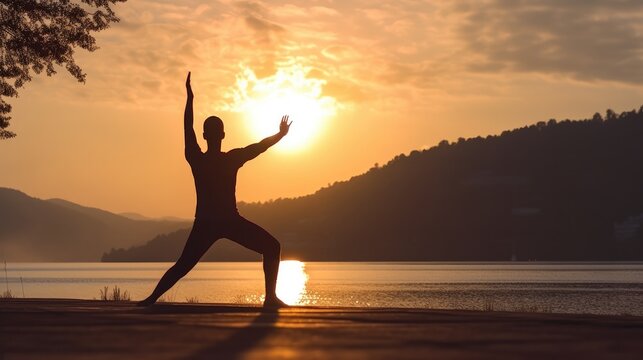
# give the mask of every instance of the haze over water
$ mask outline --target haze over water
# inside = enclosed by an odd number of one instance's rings
[[[643,298],[643,263],[482,263],[374,262],[370,263],[352,262],[343,263],[282,261],[277,294],[286,302],[293,305],[380,307],[528,311],[540,311],[560,313],[624,314],[643,315],[643,306],[636,306]],[[26,297],[94,299],[100,297],[100,289],[116,285],[131,294],[132,300],[140,299],[147,295],[170,263],[8,263],[3,292],[8,287],[15,297]],[[201,263],[164,296],[166,301],[181,302],[194,299],[201,303],[259,304],[263,299],[263,276],[260,263]]]

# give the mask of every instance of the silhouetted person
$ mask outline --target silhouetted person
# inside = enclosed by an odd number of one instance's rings
[[[261,227],[240,216],[236,207],[235,191],[237,172],[244,163],[256,157],[283,138],[289,131],[288,116],[282,117],[278,133],[246,147],[234,149],[227,152],[221,152],[221,144],[225,134],[222,120],[214,115],[205,119],[203,135],[208,145],[207,152],[203,153],[198,145],[193,127],[193,95],[190,83],[190,72],[186,81],[187,99],[184,117],[185,155],[193,173],[197,195],[197,204],[194,224],[182,253],[177,261],[163,276],[150,296],[137,304],[144,306],[153,304],[164,293],[191,270],[215,241],[221,238],[227,238],[263,255],[263,268],[265,276],[265,307],[275,307],[286,306],[276,297],[276,284],[280,260],[280,244],[274,237]]]

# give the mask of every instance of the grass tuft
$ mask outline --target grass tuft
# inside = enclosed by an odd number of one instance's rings
[[[498,307],[496,303],[492,300],[489,300],[484,303],[482,307],[482,311],[487,311],[491,312],[496,311],[511,312],[534,313],[551,313],[553,312],[552,308],[547,306],[529,305],[503,306]]]
[[[8,276],[7,267],[7,263],[8,262],[4,261],[4,271],[5,275],[6,291],[2,294],[2,298],[13,298],[12,294],[9,287]]]
[[[7,290],[0,294],[0,300],[6,300],[15,298],[15,297],[10,290]]]
[[[516,312],[533,313],[552,313],[553,311],[551,307],[541,307],[534,305],[530,306],[519,306],[512,310],[512,311]]]
[[[176,302],[178,287],[172,289],[161,296],[157,301],[157,302],[164,303],[172,303]]]
[[[186,297],[186,302],[189,303],[194,304],[199,303],[199,301],[197,297],[195,296],[187,298]]]
[[[130,301],[131,299],[129,292],[126,290],[121,290],[116,284],[110,293],[108,286],[104,286],[103,289],[99,289],[100,295],[100,300],[105,301]]]
[[[483,306],[483,311],[494,311],[495,307],[494,302],[492,301],[486,301]]]

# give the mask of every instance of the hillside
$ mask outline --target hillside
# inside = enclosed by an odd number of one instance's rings
[[[442,142],[431,149],[398,156],[382,167],[377,167],[348,181],[336,183],[311,195],[293,199],[281,199],[265,203],[240,204],[240,212],[268,229],[283,242],[285,256],[308,260],[440,260],[444,261],[531,260],[643,260],[643,236],[640,226],[643,210],[643,108],[638,111],[625,112],[618,115],[609,109],[605,117],[597,114],[591,119],[541,122],[494,136],[460,139],[455,143]],[[171,235],[172,241],[183,244],[187,233]],[[114,259],[138,260],[124,251]],[[154,252],[154,244],[148,243],[146,252]]]
[[[165,233],[189,226],[187,222],[149,220],[143,221],[134,220],[102,210],[83,206],[59,199],[43,200],[34,198],[16,190],[0,187],[0,260],[7,261],[99,261],[102,253],[114,247],[127,247],[141,243],[160,233]]]
[[[144,244],[126,249],[121,248],[113,249],[109,252],[103,255],[101,261],[106,262],[130,261],[161,262],[175,261],[180,255],[189,234],[190,228],[178,230],[168,234],[161,234]],[[214,244],[206,254],[202,257],[201,261],[257,261],[261,260],[261,256],[253,252],[226,239],[221,239]]]

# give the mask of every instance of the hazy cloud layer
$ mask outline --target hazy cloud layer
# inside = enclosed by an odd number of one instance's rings
[[[357,103],[374,100],[379,104],[396,96],[408,98],[472,93],[484,83],[493,83],[497,89],[513,74],[555,75],[558,81],[569,79],[591,82],[604,81],[639,85],[643,77],[643,1],[552,0],[422,1],[211,1],[190,0],[180,1],[135,0],[118,7],[118,12],[123,21],[98,36],[101,50],[93,54],[80,54],[80,62],[89,76],[90,92],[70,82],[60,94],[64,97],[71,92],[93,99],[130,104],[159,106],[175,96],[186,70],[192,70],[203,98],[215,108],[219,108],[243,69],[250,68],[259,78],[273,76],[279,69],[295,65],[307,68],[312,79],[324,81],[324,92],[344,103]]]
[[[488,1],[469,1],[461,3],[454,7],[454,12],[462,14],[464,19],[458,30],[460,38],[478,61],[469,63],[469,68],[475,71],[500,72],[508,70],[567,75],[576,79],[588,81],[600,80],[639,84],[643,79],[643,1],[637,0],[604,1],[588,0],[566,1],[544,0],[539,1],[521,0],[492,0]]]

